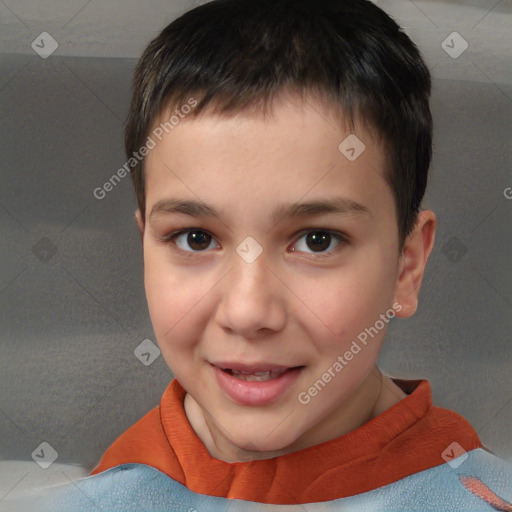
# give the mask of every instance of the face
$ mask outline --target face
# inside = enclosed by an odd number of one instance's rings
[[[143,239],[146,293],[152,323],[163,357],[189,396],[201,420],[195,418],[191,425],[203,423],[220,441],[243,450],[272,452],[303,444],[313,432],[322,431],[325,438],[337,419],[347,415],[349,401],[366,382],[376,364],[388,321],[400,311],[396,292],[400,265],[397,222],[392,191],[383,179],[384,159],[382,148],[367,130],[358,129],[355,133],[366,148],[355,160],[350,150],[343,152],[338,148],[347,135],[319,102],[283,97],[275,101],[271,116],[266,119],[251,112],[230,117],[208,114],[182,119],[146,157],[146,219],[139,220]]]

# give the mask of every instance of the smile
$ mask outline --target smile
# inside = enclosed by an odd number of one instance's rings
[[[305,366],[288,367],[262,364],[256,365],[244,365],[235,363],[211,364],[217,384],[227,398],[240,405],[255,406],[268,405],[283,397],[296,381]]]
[[[287,369],[279,371],[273,371],[247,372],[241,371],[234,369],[226,369],[222,371],[224,371],[238,379],[243,380],[249,382],[261,382],[275,379],[279,377],[289,370]]]

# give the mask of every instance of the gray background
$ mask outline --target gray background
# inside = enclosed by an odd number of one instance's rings
[[[111,442],[157,403],[172,377],[161,356],[146,367],[134,355],[134,350],[145,338],[154,339],[144,297],[141,248],[133,217],[135,201],[128,177],[102,200],[96,200],[91,192],[110,178],[125,161],[122,146],[122,126],[128,107],[132,69],[143,48],[165,25],[195,3],[166,1],[50,1],[0,0],[0,110],[1,114],[0,213],[2,260],[0,278],[0,459],[31,460],[32,451],[45,440],[58,452],[58,462],[73,462],[92,468]],[[397,20],[419,46],[431,68],[434,81],[432,105],[436,130],[431,182],[424,206],[435,210],[439,223],[436,245],[426,273],[419,309],[414,318],[392,322],[380,364],[392,376],[430,379],[436,404],[459,412],[471,422],[486,446],[505,458],[512,459],[511,236],[512,200],[505,199],[504,190],[511,186],[512,60],[512,5],[510,0],[482,0],[445,2],[394,0],[376,2]],[[31,49],[31,42],[45,30],[60,44],[50,57],[44,60]],[[468,49],[456,59],[447,54],[440,45],[455,30],[468,42]]]

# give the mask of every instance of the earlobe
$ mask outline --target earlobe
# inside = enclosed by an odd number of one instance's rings
[[[135,217],[138,230],[141,238],[141,242],[143,243],[144,232],[145,224],[143,219],[139,208],[137,208],[135,212]]]
[[[417,309],[419,293],[427,262],[434,245],[437,222],[435,214],[429,210],[424,210],[418,214],[417,220],[414,229],[407,238],[400,260],[399,269],[395,292],[395,301],[402,305],[402,310],[396,315],[405,318],[412,316]]]

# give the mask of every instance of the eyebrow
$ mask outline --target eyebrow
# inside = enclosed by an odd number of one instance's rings
[[[274,223],[284,219],[311,216],[317,216],[329,214],[346,215],[354,214],[359,215],[371,215],[370,210],[365,206],[351,199],[342,197],[334,197],[326,199],[300,203],[282,204],[276,206],[271,213],[271,219]],[[217,210],[216,208],[203,202],[195,200],[177,199],[165,199],[157,202],[152,208],[149,217],[150,220],[157,216],[175,213],[179,213],[197,217],[213,217],[220,220],[222,217],[222,211]]]

